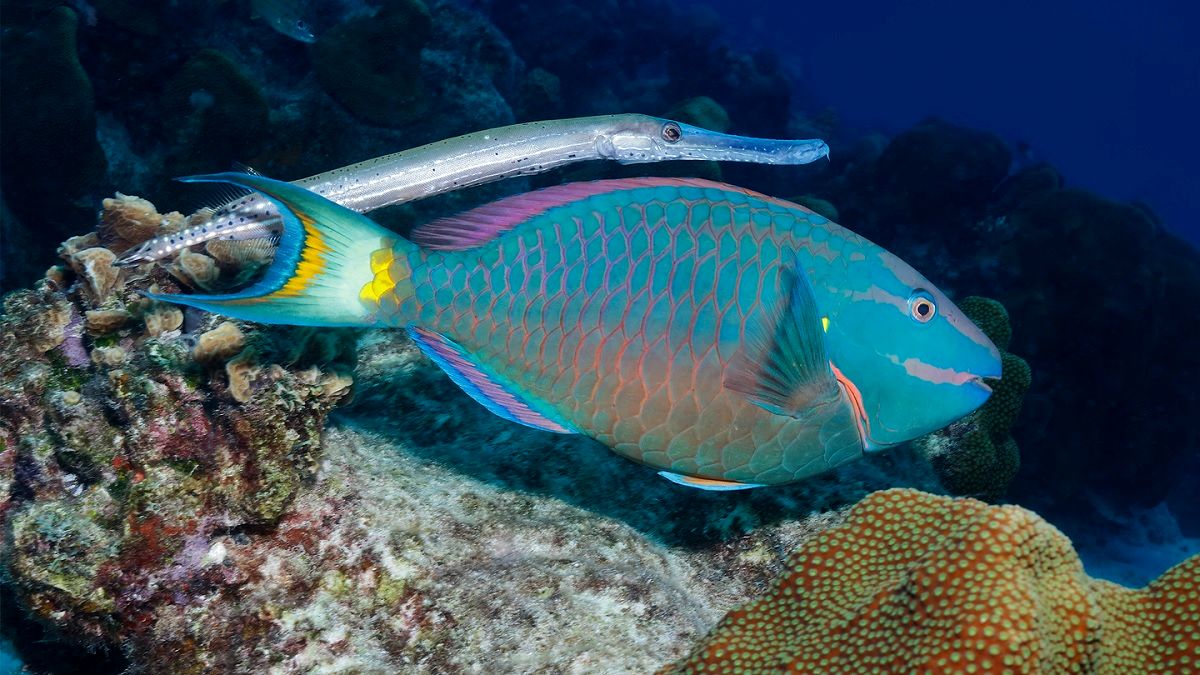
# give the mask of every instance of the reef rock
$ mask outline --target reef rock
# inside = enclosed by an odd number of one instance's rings
[[[933,119],[900,134],[889,143],[875,165],[873,196],[884,219],[933,225],[959,225],[973,221],[996,187],[1007,176],[1012,159],[1011,152],[1001,138],[991,133],[962,127]]]
[[[76,12],[64,5],[31,12],[29,17],[5,3],[5,30],[0,42],[4,57],[0,62],[0,86],[5,94],[0,99],[0,166],[8,206],[27,227],[38,222],[40,226],[32,229],[37,250],[52,250],[54,243],[85,227],[93,213],[90,201],[104,176],[107,162],[96,137],[95,100],[92,84],[80,62],[76,44],[79,18]],[[21,257],[30,254],[26,248],[14,246],[0,252],[7,265],[23,266]]]
[[[1188,308],[1200,307],[1200,252],[1159,227],[1139,208],[1115,203],[1080,189],[1047,190],[1028,197],[1004,221],[1010,235],[992,244],[998,261],[992,286],[996,297],[1019,319],[1021,329],[1014,335],[1012,350],[1026,357],[1038,378],[1029,394],[1026,420],[1014,433],[1024,447],[1038,447],[1022,468],[1023,500],[1049,499],[1075,503],[1088,493],[1122,497],[1115,500],[1143,506],[1158,504],[1186,474],[1181,467],[1200,445],[1200,428],[1193,422],[1200,407],[1200,352],[1193,348],[1200,329],[1200,313]]]
[[[320,37],[313,51],[313,60],[316,76],[322,87],[336,100],[362,121],[379,126],[400,127],[419,119],[428,111],[429,105],[420,71],[421,51],[429,40],[432,24],[429,11],[421,0],[399,0],[386,3],[377,15],[352,18],[338,25]]]

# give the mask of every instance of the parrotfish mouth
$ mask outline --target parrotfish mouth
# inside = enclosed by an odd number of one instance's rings
[[[990,395],[994,389],[986,382],[986,379],[990,379],[995,380],[1000,378],[998,376],[994,377],[985,378],[982,376],[976,376],[968,381],[968,383],[979,387],[986,391]]]

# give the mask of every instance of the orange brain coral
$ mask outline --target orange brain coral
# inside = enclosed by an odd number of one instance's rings
[[[954,499],[903,489],[872,493],[853,508],[844,524],[814,538],[791,555],[785,575],[769,593],[728,614],[714,630],[673,672],[736,673],[784,672],[839,673],[856,672],[1069,673],[1200,672],[1200,555],[1184,562],[1141,591],[1087,578],[1068,539],[1034,513],[1014,506],[993,506],[971,499]]]

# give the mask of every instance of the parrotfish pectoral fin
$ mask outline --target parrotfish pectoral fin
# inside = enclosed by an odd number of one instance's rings
[[[369,325],[371,309],[360,300],[361,289],[373,281],[374,275],[370,262],[372,252],[391,246],[396,239],[391,232],[365,217],[295,185],[247,173],[225,173],[181,178],[184,183],[225,183],[260,192],[278,207],[283,221],[283,231],[272,263],[258,282],[240,292],[218,295],[195,294],[187,295],[146,294],[153,299],[187,305],[237,318],[265,323],[322,326],[346,326]]]
[[[745,396],[753,403],[773,413],[797,417],[802,416],[816,405],[837,398],[838,392],[835,378],[829,366],[821,318],[811,286],[800,269],[792,263],[780,268],[779,277],[781,302],[764,322],[747,330],[745,348],[729,366],[724,379],[724,386]]]
[[[537,429],[559,433],[577,433],[565,421],[553,419],[548,405],[528,394],[522,393],[518,387],[490,370],[459,345],[440,333],[410,325],[407,329],[409,335],[423,352],[448,374],[451,380],[482,405],[495,414],[505,419]]]
[[[659,475],[676,484],[688,487],[710,491],[732,491],[763,487],[763,484],[746,483],[682,475],[666,471],[658,471]]]

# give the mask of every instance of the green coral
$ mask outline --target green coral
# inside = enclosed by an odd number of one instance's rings
[[[981,329],[1001,351],[1006,351],[1010,346],[1012,334],[1010,319],[1007,311],[1003,305],[997,301],[989,298],[974,296],[969,296],[958,303],[959,309]]]
[[[113,610],[112,602],[103,589],[94,585],[98,567],[116,553],[118,545],[115,533],[95,522],[76,500],[62,499],[31,504],[12,517],[12,570],[26,583],[39,587],[39,592],[51,594],[46,599],[56,605],[65,605],[91,614]]]
[[[1012,332],[1008,313],[998,301],[980,297],[967,297],[958,304],[960,308],[993,342],[1001,352],[1002,378],[991,382],[993,393],[987,402],[977,411],[946,429],[918,440],[916,446],[927,456],[944,487],[953,494],[995,499],[1001,496],[1020,467],[1019,450],[1010,432],[1021,410],[1024,397],[1031,384],[1031,369],[1023,359],[1005,351],[1011,342]]]

